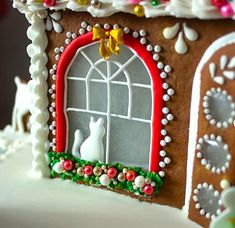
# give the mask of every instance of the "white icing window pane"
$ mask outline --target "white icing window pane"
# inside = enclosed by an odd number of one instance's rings
[[[132,87],[133,93],[133,99],[132,112],[132,116],[138,118],[144,119],[151,120],[152,99],[151,90],[150,88],[144,88],[136,87]]]
[[[67,107],[77,108],[82,109],[86,109],[86,90],[85,81],[69,80],[67,80],[67,92],[68,96],[67,101]]]
[[[214,94],[214,96],[209,99],[209,106],[211,109],[211,113],[216,121],[221,122],[228,121],[229,117],[230,118],[232,110],[231,106],[231,102],[229,101],[228,100],[226,96],[221,94]]]
[[[116,77],[115,78],[112,82],[119,82],[117,81],[122,82],[126,82],[127,81],[126,76],[124,73],[125,72],[120,72],[120,74]],[[113,70],[114,67],[114,69],[119,68],[119,67],[114,64],[111,64]],[[117,71],[116,69],[115,72]]]
[[[110,61],[115,61],[121,63],[122,65],[128,61],[132,56],[133,58],[133,53],[130,49],[123,45],[120,45],[120,54],[118,55],[112,55],[110,59]]]
[[[105,79],[101,76],[102,70],[101,72],[99,72],[95,69],[93,67],[89,74],[89,76],[88,74],[89,80],[96,79],[100,80],[104,80]],[[101,63],[99,66],[101,66],[101,69],[104,70],[102,69],[103,67],[102,66],[105,64]],[[98,68],[100,67],[96,67]]]
[[[107,63],[104,61],[96,65],[96,66],[106,77],[107,73]],[[101,77],[99,74],[97,78],[101,78]],[[92,78],[95,78],[93,75],[92,73]],[[94,73],[98,74],[95,72],[94,72]]]
[[[151,85],[151,80],[148,72],[142,61],[138,58],[136,58],[131,64],[127,66],[127,69],[130,74],[131,82],[133,83],[137,83],[142,84]]]
[[[110,150],[109,154],[110,162],[119,162],[122,164],[129,166],[138,166],[147,169],[149,162],[150,129],[150,125],[148,124],[134,121],[123,119],[113,117],[111,118],[110,137]]]
[[[104,112],[106,113],[107,111],[107,85],[106,83],[96,82],[91,82],[89,83],[90,105],[90,110]]]
[[[218,142],[214,140],[208,140],[207,142],[203,144],[202,149],[203,154],[205,159],[210,163],[212,167],[220,168],[224,167],[227,160],[228,151],[224,149],[224,144],[220,142]]]
[[[87,74],[89,69],[90,69],[90,65],[89,63],[80,52],[76,57],[68,73],[68,77],[76,77],[85,78]]]
[[[142,120],[151,120],[152,102],[150,77],[143,62],[141,62],[133,51],[122,45],[120,55],[112,55],[108,61],[104,61],[99,54],[99,44],[96,43],[82,49],[80,54],[74,60],[68,76],[73,77],[86,77],[88,83],[86,86],[86,81],[68,79],[68,102],[67,107],[77,108],[74,110],[69,108],[68,115],[69,134],[68,139],[68,151],[71,151],[74,138],[74,133],[77,129],[81,130],[85,140],[89,135],[89,124],[91,116],[97,119],[101,117],[105,120],[105,125],[106,133],[103,139],[104,152],[109,155],[108,163],[113,162],[118,162],[128,166],[139,166],[148,170],[149,162],[149,156],[151,136],[151,124]],[[108,97],[108,85],[105,78],[109,79],[110,97]],[[109,151],[106,151],[106,145],[109,145]],[[140,120],[133,120],[132,117],[138,118]],[[110,107],[110,116],[107,112]],[[116,118],[115,115],[121,115]],[[111,127],[108,130],[107,125]],[[122,66],[127,63],[126,67]],[[109,142],[105,141],[110,138]],[[116,74],[117,70],[120,73]],[[108,119],[111,122],[107,123]],[[139,83],[137,85],[132,83]],[[115,77],[112,77],[115,73]]]
[[[111,95],[111,113],[121,115],[127,116],[128,108],[128,102],[129,94],[128,96],[129,90],[128,92],[128,87],[124,85],[120,85],[112,84],[110,85]]]
[[[86,139],[90,134],[89,125],[90,121],[90,117],[94,117],[95,119],[102,118],[105,120],[104,123],[105,130],[106,128],[106,117],[102,115],[93,114],[86,112],[68,112],[69,131],[68,140],[68,151],[71,152],[74,139],[74,134],[77,129],[79,129],[82,133],[84,139]],[[106,150],[106,134],[103,139],[104,150],[105,148]]]
[[[84,51],[86,54],[92,61],[94,63],[99,60],[101,59],[99,52],[100,42],[97,42],[97,43],[87,46],[81,50]]]
[[[207,188],[202,188],[197,196],[198,198],[198,202],[200,203],[200,207],[205,210],[206,213],[210,213],[212,215],[217,215],[217,210],[220,209],[219,200],[220,200],[220,196],[216,194],[214,190],[211,190]]]

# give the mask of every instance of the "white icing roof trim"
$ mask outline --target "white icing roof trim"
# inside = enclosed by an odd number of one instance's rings
[[[217,8],[211,4],[211,0],[172,0],[169,2],[156,6],[152,6],[150,0],[144,0],[139,3],[145,8],[145,16],[148,18],[160,16],[172,16],[185,18],[189,18],[212,19],[223,18],[220,14]],[[79,5],[76,0],[57,0],[55,7],[50,7],[51,10],[69,9],[73,11],[89,12],[92,16],[97,17],[102,17],[109,16],[117,12],[122,12],[133,13],[133,5],[126,0],[99,0],[103,3],[101,8],[96,8],[90,5],[86,6]],[[24,4],[19,0],[13,0],[13,6],[18,9],[22,12],[33,12],[42,10],[47,8],[41,3],[36,3],[35,0],[28,0],[26,4]],[[231,18],[235,20],[235,15]],[[235,3],[234,6],[235,9]]]

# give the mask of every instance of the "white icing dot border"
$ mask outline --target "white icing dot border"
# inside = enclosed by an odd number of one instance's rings
[[[197,151],[197,158],[200,159],[201,159],[201,163],[206,169],[211,170],[212,173],[218,174],[225,173],[226,171],[230,166],[230,162],[232,158],[232,157],[229,151],[228,145],[224,143],[221,136],[216,136],[213,134],[209,135],[204,135],[203,138],[199,138],[198,143],[196,147]],[[223,149],[227,151],[228,155],[227,153],[226,161],[227,160],[223,167],[219,168],[212,166],[206,158],[203,158],[203,151],[201,151],[204,143],[205,143],[209,140],[213,140],[216,141],[221,144],[223,144]]]
[[[205,96],[203,98],[203,102],[202,106],[203,106],[205,117],[209,122],[211,125],[215,125],[218,128],[222,128],[220,127],[227,128],[228,128],[229,124],[232,124],[234,119],[235,113],[235,104],[232,99],[232,96],[228,94],[226,90],[222,90],[221,88],[211,88],[211,89],[207,91]],[[223,95],[227,96],[227,100],[231,102],[231,106],[232,112],[230,117],[228,120],[223,122],[217,121],[212,117],[212,114],[210,110],[209,103],[209,98],[216,94],[219,93]]]
[[[207,183],[205,182],[201,184],[198,184],[196,189],[194,189],[193,193],[193,200],[195,203],[195,207],[198,211],[199,210],[200,215],[204,215],[207,219],[211,219],[212,220],[221,213],[221,209],[218,209],[215,215],[210,213],[205,211],[206,210],[202,208],[199,201],[198,196],[200,194],[200,190],[205,189],[212,191],[214,191],[214,196],[219,197],[220,197],[220,195],[219,191],[215,190],[214,186],[210,184],[210,185]],[[221,198],[218,203],[218,206],[221,206],[222,203]]]
[[[131,34],[134,38],[139,39],[140,43],[146,46],[147,51],[151,52],[154,61],[156,61],[157,67],[160,71],[160,77],[164,80],[168,77],[170,72],[172,71],[172,67],[170,65],[166,65],[162,62],[158,60],[160,59],[159,53],[161,52],[162,48],[158,45],[152,46],[154,45],[149,44],[146,38],[147,33],[143,28],[139,31],[131,31],[131,29],[127,27],[124,27],[123,30],[125,34]],[[168,145],[172,140],[164,127],[174,120],[174,116],[166,105],[167,102],[170,101],[175,92],[173,88],[171,88],[169,84],[165,82],[162,85],[165,92],[162,98],[165,104],[164,108],[162,109],[163,117],[161,121],[163,126],[161,131],[162,139],[160,142],[162,148]],[[69,31],[66,33],[65,46],[57,47],[54,50],[55,56],[55,60],[59,61],[61,55],[69,44],[80,35],[82,35],[88,32],[92,31],[93,27],[85,21],[81,23],[81,27],[79,30],[79,34]],[[56,94],[54,83],[48,90],[48,92],[53,100],[53,101],[48,108],[54,118],[56,114],[54,103],[55,105],[55,92]],[[53,136],[50,145],[50,146],[54,152],[56,149],[56,137],[55,139],[56,131],[56,123],[49,123],[49,130]],[[164,168],[171,163],[171,159],[169,158],[164,150],[161,150],[160,153],[161,160],[159,163],[160,169]],[[104,28],[106,30],[112,27],[115,29],[119,28],[120,26],[116,24],[112,26],[106,22],[103,26],[100,24],[96,24],[95,26]],[[57,66],[55,63],[52,68],[48,71],[53,80],[56,80],[56,70]],[[160,176],[163,177],[165,176],[165,172],[161,170],[159,173]]]

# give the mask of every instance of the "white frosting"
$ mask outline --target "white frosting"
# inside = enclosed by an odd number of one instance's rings
[[[144,0],[139,3],[144,7],[145,13],[146,18],[153,17],[171,15],[171,16],[187,18],[197,18],[206,19],[223,18],[219,13],[219,11],[216,7],[212,5],[210,0],[172,0],[166,3],[156,6],[152,6],[151,2],[147,0]],[[100,17],[109,16],[117,12],[121,12],[134,13],[133,10],[134,6],[126,0],[99,0],[102,2],[102,6],[100,8],[96,8],[91,5],[79,5],[76,0],[58,0],[55,6],[49,8],[57,10],[64,9],[69,9],[73,11],[85,11],[90,12],[92,16],[96,17]],[[43,3],[39,3],[34,0],[28,0],[26,6],[23,6],[23,3],[21,3],[21,0],[14,0],[14,6],[22,12],[24,11],[24,7],[28,9],[28,10],[32,12],[41,10],[46,8]],[[234,15],[232,19],[235,19]]]
[[[183,27],[186,38],[190,41],[194,41],[198,40],[198,36],[199,36],[197,31],[191,28],[185,23],[183,23]]]
[[[48,14],[46,21],[46,29],[47,31],[51,31],[53,29],[56,31],[54,32],[61,33],[63,31],[63,27],[62,26],[59,22],[59,21],[61,18],[62,17],[60,12],[53,12],[55,13]]]
[[[163,31],[163,35],[165,39],[172,39],[176,37],[178,33],[178,35],[177,40],[175,44],[175,51],[179,54],[186,54],[188,51],[188,47],[185,41],[185,38],[183,37],[186,37],[188,41],[197,41],[199,36],[197,31],[191,28],[184,22],[182,25],[182,27],[180,23],[176,23],[176,24],[170,27],[166,27]]]
[[[210,63],[209,68],[210,75],[213,80],[217,83],[221,85],[225,84],[227,80],[234,80],[235,78],[235,73],[233,69],[235,66],[235,57],[232,57],[230,60],[227,55],[222,55],[220,58],[220,59],[219,63],[213,63],[215,62]],[[221,73],[221,75],[217,75],[218,72],[216,71],[220,71]]]
[[[6,159],[8,155],[9,155],[18,151],[18,150],[31,142],[31,138],[29,134],[27,133],[23,133],[17,132],[12,128],[13,127],[9,125],[5,127],[4,130],[0,131],[0,160]]]
[[[185,54],[188,50],[187,44],[185,43],[183,35],[183,32],[180,32],[178,36],[177,40],[175,44],[175,49],[178,54]]]
[[[163,35],[165,39],[173,39],[177,34],[180,28],[180,24],[178,23],[177,22],[174,26],[170,27],[166,27],[163,31]]]
[[[22,83],[19,77],[17,75],[15,78],[15,82],[17,89],[15,97],[15,101],[13,109],[12,118],[12,127],[15,132],[17,130],[22,133],[24,132],[24,126],[23,119],[25,115],[29,113],[29,109],[31,100],[31,96],[30,92],[26,83]]]
[[[35,181],[31,174],[31,162],[32,158],[30,145],[26,145],[0,164],[0,204],[2,209],[0,215],[1,227],[13,228],[17,227],[32,228],[52,227],[61,228],[67,227],[71,228],[84,227],[106,227],[109,223],[113,228],[122,227],[133,227],[137,228],[148,227],[156,227],[173,228],[177,227],[184,228],[199,228],[200,226],[187,219],[183,211],[168,206],[164,206],[142,202],[110,191],[106,191],[91,187],[79,185],[59,179],[49,179],[43,178]]]
[[[47,109],[48,104],[47,93],[47,82],[48,72],[46,66],[48,59],[45,51],[48,42],[47,37],[45,30],[45,25],[43,17],[44,17],[48,14],[41,12],[32,14],[27,12],[26,16],[28,20],[31,25],[27,32],[28,37],[32,42],[27,49],[28,55],[30,56],[31,60],[30,72],[32,79],[29,83],[29,86],[32,93],[32,100],[31,111],[30,109],[32,115],[30,120],[32,125],[31,130],[32,135],[33,169],[36,175],[46,177],[50,176],[49,168],[47,164],[46,155],[49,149],[48,134],[49,131],[47,122],[49,115]]]
[[[198,127],[198,120],[199,110],[200,98],[201,76],[202,78],[201,72],[205,65],[213,55],[213,54],[221,48],[226,46],[232,43],[235,43],[235,32],[229,34],[222,37],[214,42],[207,50],[203,56],[196,70],[196,71],[193,82],[192,97],[191,103],[190,118],[189,138],[188,151],[187,171],[186,194],[185,205],[184,209],[187,213],[189,209],[189,204],[191,196],[192,188],[192,179],[194,162],[197,139]]]
[[[80,150],[81,155],[81,159],[86,160],[93,162],[98,161],[101,163],[105,162],[104,161],[104,153],[103,138],[105,134],[104,121],[104,119],[103,118],[99,118],[96,122],[94,118],[92,116],[89,124],[90,134],[88,138],[82,143]]]

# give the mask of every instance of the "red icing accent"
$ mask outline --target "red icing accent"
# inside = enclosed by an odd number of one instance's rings
[[[161,123],[162,118],[163,98],[164,92],[162,86],[162,81],[160,77],[160,73],[157,67],[156,63],[153,59],[151,53],[146,50],[146,47],[141,44],[138,40],[134,38],[129,35],[124,35],[124,43],[135,51],[145,64],[148,69],[151,76],[152,82],[153,92],[152,96],[153,96],[152,130],[151,134],[152,140],[152,144],[150,150],[150,154],[149,161],[150,159],[149,170],[152,171],[157,172],[160,170],[159,165],[160,159],[160,155],[159,153],[161,148],[160,145],[162,124]],[[64,101],[65,93],[65,76],[67,68],[72,60],[77,50],[82,47],[92,43],[92,32],[87,33],[87,34],[80,36],[70,44],[62,55],[59,61],[57,70],[56,89],[56,121],[57,125],[56,132],[56,152],[64,152],[66,147],[66,140],[67,134],[66,119],[64,109],[66,101]]]

